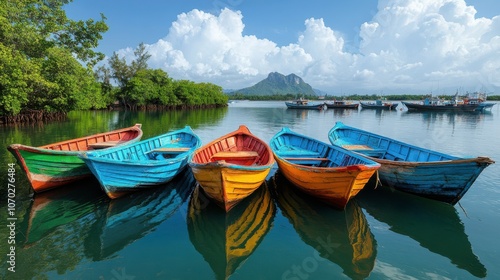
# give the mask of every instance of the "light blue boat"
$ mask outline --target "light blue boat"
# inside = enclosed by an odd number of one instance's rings
[[[201,140],[192,130],[188,125],[185,128],[151,138],[132,144],[98,151],[86,152],[79,156],[87,165],[91,171],[99,181],[103,189],[110,198],[116,198],[130,192],[145,188],[148,188],[169,182],[186,167],[189,158],[195,150],[201,146]]]
[[[457,157],[419,147],[345,125],[338,121],[328,134],[329,139],[332,144],[360,153],[381,164],[379,171],[379,178],[383,185],[402,191],[433,199],[454,205],[461,199],[484,169],[495,161],[487,157]]]

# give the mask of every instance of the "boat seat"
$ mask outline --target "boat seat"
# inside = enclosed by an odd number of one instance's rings
[[[186,147],[160,147],[147,152],[148,153],[180,153],[185,152],[190,150],[192,148]]]
[[[104,141],[106,142],[101,142],[90,144],[88,146],[93,149],[102,149],[106,148],[113,147],[122,142],[123,141]]]
[[[342,145],[343,148],[349,150],[360,153],[364,155],[373,157],[382,158],[386,151],[385,149],[374,149],[371,147],[367,145]]]
[[[320,155],[320,153],[318,152],[302,149],[292,149],[288,150],[280,150],[276,153],[283,157],[288,157],[292,158],[301,157],[309,157],[313,158],[321,156]]]
[[[183,153],[184,153],[190,150],[192,148],[186,147],[158,147],[160,148],[153,149],[145,153],[151,159],[158,160],[167,159],[171,159],[176,157]]]
[[[304,157],[288,157],[283,159],[290,161],[327,161],[330,159],[326,158],[322,158]]]
[[[211,157],[214,158],[222,159],[227,158],[247,158],[258,157],[259,155],[257,152],[253,151],[221,151],[216,153]]]

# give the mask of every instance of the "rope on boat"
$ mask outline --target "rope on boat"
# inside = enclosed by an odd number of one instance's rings
[[[379,177],[379,172],[377,169],[376,174],[376,184],[374,189],[378,189],[377,188],[379,185],[382,186],[382,184]]]

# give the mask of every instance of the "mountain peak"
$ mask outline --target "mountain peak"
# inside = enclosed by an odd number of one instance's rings
[[[240,93],[248,95],[256,95],[293,94],[310,95],[314,95],[315,93],[311,86],[303,81],[303,79],[293,73],[286,76],[280,73],[276,72],[272,72],[268,74],[267,78],[259,82],[253,86],[235,91],[234,93]]]

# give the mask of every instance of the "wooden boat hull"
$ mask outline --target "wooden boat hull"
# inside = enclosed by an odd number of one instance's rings
[[[133,144],[105,150],[84,153],[79,156],[87,165],[100,183],[102,188],[110,198],[116,198],[131,192],[146,188],[150,188],[170,181],[187,167],[188,160],[194,151],[201,146],[201,141],[188,125],[183,129],[178,130],[147,139]]]
[[[462,111],[473,112],[478,110],[482,110],[479,104],[469,104],[447,105],[427,105],[408,102],[406,102],[402,101],[402,104],[406,106],[409,110],[431,111]]]
[[[39,147],[34,147],[18,144],[12,144],[7,149],[12,153],[27,176],[32,188],[36,192],[40,192],[65,185],[92,175],[90,171],[82,160],[77,156],[84,152],[96,148],[104,148],[114,145],[118,146],[139,141],[143,134],[141,128],[141,124],[135,126],[108,132],[46,145]]]
[[[324,105],[325,104],[315,104],[299,105],[292,102],[285,102],[287,108],[292,109],[300,109],[317,110],[322,110]]]
[[[359,105],[359,103],[341,104],[336,104],[325,102],[325,105],[330,109],[358,109]]]
[[[285,127],[271,139],[270,145],[279,168],[279,169],[288,180],[305,192],[339,209],[344,209],[349,200],[362,190],[371,177],[380,166],[379,164],[347,150],[330,145],[309,137],[296,133]]]
[[[338,122],[329,132],[329,138],[331,143],[360,153],[381,164],[378,174],[383,185],[414,194],[452,204],[457,203],[465,194],[483,170],[495,161],[487,157],[467,158],[461,158],[418,147],[368,132],[347,126]]]
[[[265,180],[274,162],[270,148],[264,141],[251,134],[247,127],[242,125],[235,131],[221,137],[205,145],[196,151],[189,162],[189,165],[196,179],[207,195],[213,199],[219,206],[228,211],[243,199],[255,191]]]
[[[388,110],[395,110],[399,104],[395,103],[388,105],[382,105],[372,104],[364,102],[360,102],[362,110],[363,109],[371,109]]]

